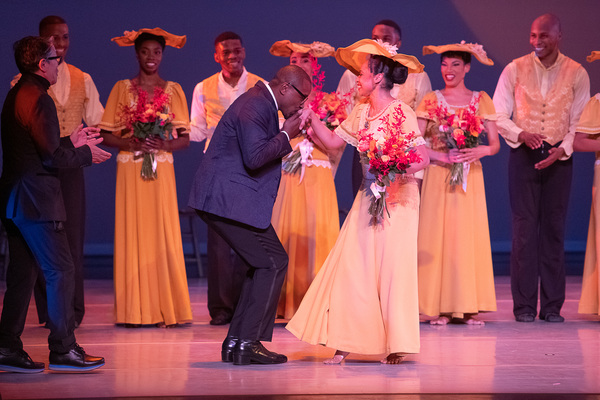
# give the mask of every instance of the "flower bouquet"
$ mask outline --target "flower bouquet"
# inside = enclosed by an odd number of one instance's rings
[[[122,110],[123,117],[128,128],[132,130],[134,138],[138,141],[141,142],[150,137],[157,137],[164,140],[173,138],[173,127],[171,123],[174,117],[173,113],[169,113],[169,106],[170,96],[160,87],[155,87],[152,101],[148,101],[148,93],[142,89],[134,86],[132,89],[136,91],[137,97],[137,101],[134,105],[128,106],[124,106]],[[142,179],[147,180],[155,180],[157,177],[157,164],[154,152],[136,152],[135,156],[143,156],[141,175]]]
[[[413,143],[416,136],[414,132],[406,133],[402,131],[402,124],[406,118],[399,104],[392,113],[385,113],[382,119],[382,123],[375,133],[369,133],[366,128],[358,132],[358,149],[362,163],[369,166],[369,172],[375,176],[375,181],[371,185],[370,190],[373,195],[368,213],[377,219],[382,218],[384,209],[390,217],[386,201],[386,188],[390,186],[398,176],[404,174],[411,164],[421,162],[421,157],[416,151]]]
[[[484,126],[481,118],[477,116],[475,105],[477,101],[471,103],[467,108],[461,109],[456,113],[449,113],[448,109],[441,105],[430,111],[430,115],[439,121],[439,131],[445,136],[447,149],[459,149],[472,148],[476,147],[480,144]],[[469,163],[452,163],[447,181],[452,186],[460,185],[466,192],[466,179],[469,169]]]

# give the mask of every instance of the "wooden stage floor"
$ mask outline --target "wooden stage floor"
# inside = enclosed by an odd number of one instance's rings
[[[76,331],[78,342],[91,354],[104,356],[107,361],[103,368],[88,374],[61,374],[48,371],[33,375],[0,373],[0,399],[88,398],[251,399],[428,399],[595,399],[600,390],[600,317],[576,313],[582,277],[568,276],[567,297],[563,312],[567,322],[557,325],[537,320],[533,323],[516,323],[512,317],[509,278],[501,275],[496,281],[498,312],[481,315],[487,323],[484,327],[460,325],[436,327],[421,323],[421,354],[409,356],[403,364],[394,366],[380,365],[378,356],[351,355],[341,366],[324,366],[322,360],[332,355],[332,349],[309,345],[299,341],[284,329],[284,322],[276,324],[273,343],[266,343],[269,349],[286,354],[290,358],[287,364],[268,366],[261,365],[237,366],[220,362],[220,346],[228,327],[211,327],[206,306],[206,280],[194,279],[189,281],[194,317],[192,326],[172,329],[147,328],[127,329],[113,325],[113,289],[111,280],[86,280],[87,313],[83,324]],[[32,302],[23,338],[26,349],[34,360],[48,362],[47,337],[48,331],[36,323],[35,307]],[[4,294],[4,282],[0,282],[0,295]]]

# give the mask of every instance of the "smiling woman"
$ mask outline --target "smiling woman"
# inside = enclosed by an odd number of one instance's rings
[[[112,40],[123,46],[134,45],[140,70],[136,78],[118,81],[110,95],[101,125],[106,145],[118,148],[115,217],[114,271],[116,323],[131,327],[138,327],[144,324],[154,324],[159,327],[169,327],[191,322],[192,318],[181,239],[172,152],[187,147],[189,126],[187,102],[179,84],[163,80],[158,73],[165,45],[181,48],[185,42],[185,36],[175,36],[158,28],[129,32]]]

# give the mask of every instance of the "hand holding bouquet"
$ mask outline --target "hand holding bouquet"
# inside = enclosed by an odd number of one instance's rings
[[[412,145],[416,136],[414,132],[405,133],[402,129],[402,124],[406,118],[399,103],[392,113],[385,113],[382,119],[382,123],[374,134],[364,129],[358,133],[358,151],[360,152],[361,162],[369,166],[369,172],[375,176],[375,182],[371,184],[370,190],[373,196],[369,210],[370,215],[377,219],[382,218],[384,209],[390,217],[386,201],[386,190],[398,176],[404,174],[411,164],[421,162],[421,157]]]

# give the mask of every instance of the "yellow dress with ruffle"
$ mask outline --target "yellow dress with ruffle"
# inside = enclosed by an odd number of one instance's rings
[[[295,173],[282,172],[282,177],[272,215],[272,224],[289,257],[289,264],[278,307],[277,315],[288,319],[293,316],[312,281],[323,264],[335,242],[339,233],[339,220],[336,190],[328,156],[314,144],[310,160]],[[294,150],[304,142],[304,137],[300,136],[291,140],[290,144]]]
[[[172,154],[164,151],[157,153],[157,179],[150,181],[143,180],[140,175],[143,157],[135,157],[133,152],[120,151],[117,158],[115,213],[114,264],[115,312],[117,324],[155,324],[163,322],[167,325],[191,322],[192,316],[183,252]],[[122,80],[115,84],[108,99],[100,128],[121,137],[130,137],[132,132],[124,133],[125,125],[121,117],[121,110],[124,105],[134,105],[137,99],[131,88],[131,80]],[[179,84],[168,81],[164,92],[170,95],[170,110],[175,116],[172,122],[174,129],[183,128],[189,133],[189,113],[184,93]]]
[[[597,230],[600,229],[600,196],[598,192],[600,185],[600,152],[596,152],[596,159],[594,167],[594,174],[592,190],[592,202],[586,249],[582,282],[582,287],[578,310],[579,313],[590,314],[600,314],[600,270],[599,272],[600,262],[597,255],[600,254],[600,235]],[[600,94],[597,94],[589,100],[585,107],[578,123],[576,131],[587,134],[592,138],[600,141]]]
[[[385,215],[382,221],[375,223],[368,211],[372,198],[369,187],[375,178],[365,169],[363,188],[356,197],[335,244],[321,269],[313,281],[297,311],[286,327],[292,333],[300,339],[311,344],[320,344],[335,349],[361,354],[418,353],[420,348],[417,283],[417,239],[419,196],[418,184],[412,175],[399,177],[387,190],[387,200],[390,216]],[[358,105],[335,132],[348,143],[356,147],[358,131],[367,124],[369,132],[375,132],[382,123],[380,118],[385,114],[394,118],[395,107],[400,106],[406,117],[402,127],[403,132],[419,132],[415,115],[412,109],[399,101],[394,101],[376,117],[368,117],[369,106],[365,104]],[[419,135],[414,144],[424,143]]]
[[[450,315],[455,318],[464,318],[464,314],[474,314],[484,311],[497,311],[492,259],[483,173],[481,162],[471,163],[467,178],[467,188],[466,193],[461,186],[450,186],[447,182],[451,164],[432,162],[425,171],[422,187],[418,242],[419,307],[421,313],[431,316]],[[442,152],[448,152],[444,133],[439,132],[439,121],[429,113],[441,104],[451,113],[467,107],[449,105],[439,90],[426,95],[416,111],[418,117],[427,119],[427,127],[424,136],[429,148]],[[485,120],[496,120],[494,105],[490,97],[484,92],[474,92],[470,104],[476,108],[478,116]]]

